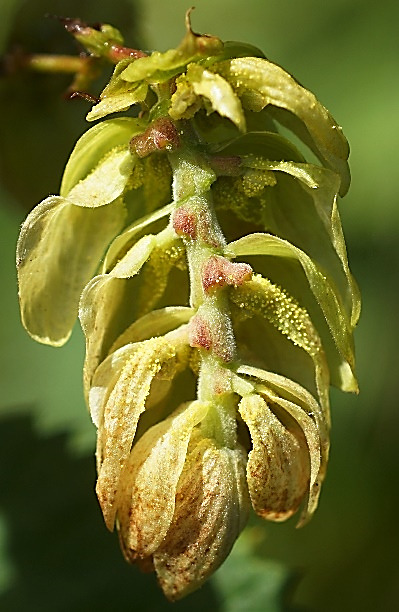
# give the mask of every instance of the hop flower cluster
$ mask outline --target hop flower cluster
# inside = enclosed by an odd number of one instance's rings
[[[131,115],[100,121],[80,138],[65,168],[59,195],[48,197],[31,212],[21,229],[17,257],[22,322],[37,341],[59,347],[66,342],[78,315],[86,338],[84,382],[88,406],[97,431],[97,493],[107,528],[118,530],[125,559],[155,570],[167,598],[176,599],[199,587],[225,559],[247,520],[250,505],[265,520],[284,521],[300,509],[300,526],[315,512],[327,462],[329,442],[329,382],[345,391],[357,391],[352,334],[360,313],[359,293],[350,272],[337,204],[349,187],[348,146],[339,126],[313,95],[254,47],[193,33],[187,16],[187,33],[179,48],[147,55],[122,47],[121,35],[107,25],[97,31],[74,22],[73,32],[91,54],[115,57],[115,72],[87,118],[93,121],[133,107]],[[292,132],[315,161],[307,161],[300,149],[278,131],[280,125]]]

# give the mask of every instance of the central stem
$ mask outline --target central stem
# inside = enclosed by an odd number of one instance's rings
[[[212,406],[202,428],[220,443],[227,446],[233,446],[236,439],[236,420],[229,364],[235,359],[236,347],[227,295],[222,282],[225,263],[232,265],[224,256],[226,242],[214,211],[210,187],[217,177],[205,157],[199,150],[196,142],[184,138],[184,132],[180,131],[182,138],[182,145],[176,150],[168,154],[173,172],[173,194],[177,207],[172,216],[172,222],[175,230],[182,238],[185,244],[190,278],[190,305],[196,312],[191,321],[190,344],[199,349],[201,361],[198,388],[198,400],[210,402]]]

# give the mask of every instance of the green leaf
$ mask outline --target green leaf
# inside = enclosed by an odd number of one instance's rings
[[[139,58],[125,68],[121,75],[124,80],[133,83],[145,81],[149,83],[160,83],[168,80],[174,76],[180,73],[190,60],[195,59],[184,57],[177,49],[172,49],[163,53],[155,51],[148,57]]]
[[[125,80],[131,82],[145,81],[151,83],[162,83],[182,72],[187,65],[191,62],[209,58],[220,55],[223,50],[223,43],[217,37],[197,35],[192,31],[188,20],[186,20],[186,34],[179,46],[175,49],[171,49],[163,53],[156,51],[147,57],[137,59],[124,69],[120,76]]]
[[[100,95],[100,102],[93,106],[91,110],[85,118],[89,121],[97,120],[108,114],[127,110],[130,106],[139,102],[143,102],[146,97],[148,90],[148,85],[145,83],[131,84],[120,77],[121,72],[128,66],[131,60],[122,60],[116,66],[113,74],[109,82]]]
[[[51,196],[34,208],[23,224],[17,246],[17,261],[21,312],[23,324],[32,337],[42,343],[59,346],[65,343],[69,337],[77,315],[79,299],[83,288],[96,271],[100,259],[111,238],[123,227],[125,212],[123,204],[117,200],[108,206],[90,209],[76,206],[60,196]]]
[[[78,42],[79,42],[92,54],[99,57],[108,56],[110,47],[114,44],[123,45],[124,40],[120,32],[112,26],[108,24],[102,24],[99,29],[81,24],[77,28],[72,30],[72,33]]]
[[[253,45],[237,41],[225,41],[223,49],[221,55],[216,58],[219,61],[226,59],[241,57],[258,57],[265,58],[263,51]]]
[[[305,143],[310,145],[322,162],[341,176],[341,194],[344,195],[349,187],[350,177],[347,161],[349,150],[348,144],[340,128],[325,107],[321,105],[313,94],[302,86],[290,75],[279,66],[263,59],[247,57],[234,59],[219,64],[214,67],[220,74],[230,82],[242,100],[245,107],[255,111],[259,111],[268,105],[284,109],[290,113],[290,127]],[[297,129],[297,125],[302,126],[302,131]]]
[[[335,198],[332,210],[331,223],[334,247],[341,261],[350,289],[352,306],[351,317],[351,323],[353,329],[358,322],[361,310],[361,294],[355,279],[350,272],[345,241],[336,199]]]
[[[298,137],[316,156],[325,166],[338,174],[341,182],[339,192],[340,196],[345,196],[349,189],[351,180],[351,176],[349,166],[347,161],[349,154],[349,146],[344,136],[343,136],[341,127],[337,125],[332,126],[336,133],[332,135],[331,140],[341,140],[346,148],[346,153],[335,151],[335,147],[331,144],[322,146],[316,139],[314,132],[304,121],[300,116],[295,114],[289,109],[282,108],[277,106],[270,106],[269,111],[271,117]],[[326,144],[328,141],[328,135],[326,135]]]
[[[93,107],[86,117],[87,121],[92,121],[100,119],[109,114],[128,110],[133,105],[139,102],[143,102],[147,94],[147,85],[140,85],[128,91],[107,97],[106,97]]]
[[[357,391],[357,385],[354,370],[354,358],[352,334],[351,326],[338,293],[333,283],[327,276],[312,260],[308,255],[287,241],[269,234],[257,233],[245,236],[227,246],[227,255],[238,257],[252,255],[264,255],[294,259],[298,261],[302,267],[308,281],[310,288],[322,310],[341,358],[341,365],[338,374],[338,383],[343,390],[350,391]]]

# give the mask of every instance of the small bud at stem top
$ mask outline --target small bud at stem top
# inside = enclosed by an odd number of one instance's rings
[[[132,138],[130,142],[130,149],[134,152],[141,158],[145,157],[154,152],[167,150],[170,151],[178,148],[180,141],[179,135],[173,122],[167,118],[160,118],[152,123],[143,133]]]

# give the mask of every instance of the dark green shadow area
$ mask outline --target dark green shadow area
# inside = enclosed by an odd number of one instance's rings
[[[84,118],[92,104],[80,99],[66,100],[64,95],[72,80],[71,75],[36,73],[11,67],[22,53],[67,54],[77,56],[82,49],[54,16],[61,17],[78,17],[89,24],[110,23],[121,30],[129,45],[140,47],[138,31],[140,22],[135,0],[105,0],[100,3],[95,0],[34,0],[14,0],[14,17],[8,25],[0,20],[0,33],[5,27],[4,49],[0,49],[0,53],[6,52],[8,56],[2,66],[2,77],[0,81],[0,116],[8,118],[0,124],[0,178],[6,188],[27,211],[49,193],[58,193],[59,183],[68,153],[73,147],[78,137],[91,126]],[[96,82],[92,83],[92,93],[98,95],[114,68],[109,64]],[[0,6],[0,19],[3,14]]]
[[[67,449],[67,436],[63,434],[39,439],[33,428],[31,416],[3,419],[0,425],[0,479],[2,486],[0,510],[7,525],[7,554],[13,577],[12,584],[0,597],[0,609],[5,612],[52,612],[126,610],[153,612],[189,610],[195,612],[207,608],[216,612],[220,609],[214,591],[209,583],[183,601],[172,604],[166,601],[153,574],[143,574],[136,568],[125,563],[120,552],[116,535],[107,533],[94,494],[95,470],[93,457],[73,457]]]

